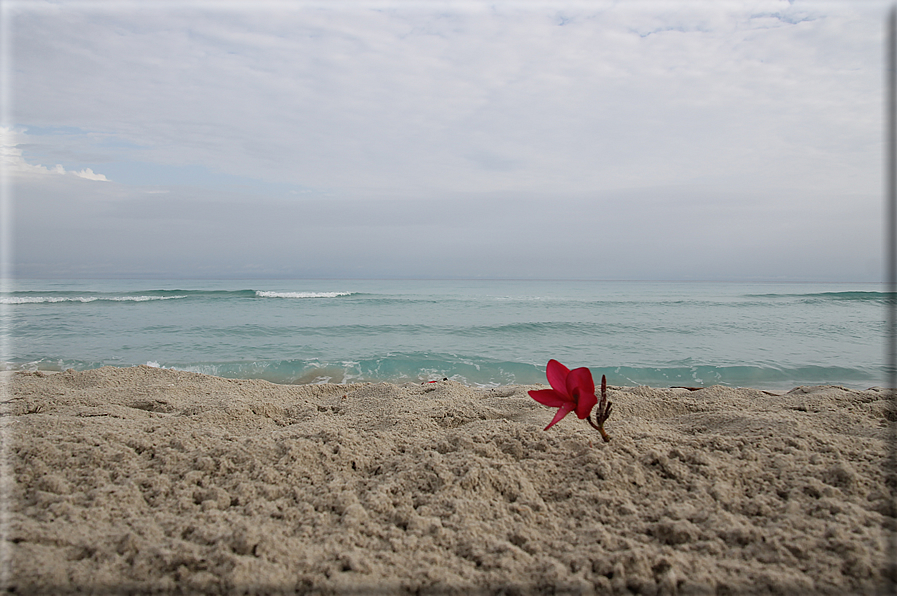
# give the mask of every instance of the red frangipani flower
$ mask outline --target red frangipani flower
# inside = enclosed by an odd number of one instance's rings
[[[603,428],[603,424],[610,415],[611,405],[606,398],[606,378],[602,376],[601,396],[600,405],[595,393],[595,387],[590,370],[586,366],[572,370],[552,358],[548,363],[546,373],[551,389],[528,391],[529,395],[538,402],[548,407],[559,408],[551,422],[544,428],[547,430],[566,416],[569,412],[574,411],[580,419],[587,419],[589,424],[601,432],[602,438],[606,441],[610,440]],[[600,406],[596,415],[598,423],[593,422],[590,415],[592,410],[596,405]]]
[[[554,418],[545,429],[546,430],[561,420],[571,411],[575,411],[579,419],[585,419],[599,400],[595,395],[595,386],[589,369],[584,367],[575,369],[571,372],[566,366],[553,359],[548,362],[546,374],[552,389],[529,391],[529,395],[538,402],[548,407],[559,408]]]

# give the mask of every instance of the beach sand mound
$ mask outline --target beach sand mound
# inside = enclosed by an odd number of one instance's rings
[[[543,432],[554,413],[528,397],[524,386],[475,389],[457,383],[284,386],[257,380],[233,380],[148,367],[106,368],[81,372],[10,374],[3,403],[6,515],[4,589],[18,593],[220,593],[611,594],[874,593],[881,583],[885,552],[887,400],[882,390],[853,391],[837,387],[802,387],[782,395],[715,386],[704,389],[611,388],[610,444],[573,415]]]

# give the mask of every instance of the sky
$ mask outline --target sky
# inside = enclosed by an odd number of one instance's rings
[[[790,281],[881,281],[883,270],[883,46],[887,1],[844,0],[508,2],[215,2],[3,0],[0,54],[3,273],[22,278],[456,278]]]

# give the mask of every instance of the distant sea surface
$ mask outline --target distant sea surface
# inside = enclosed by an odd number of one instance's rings
[[[861,389],[884,384],[885,291],[881,284],[680,283],[676,282],[274,280],[268,281],[78,281],[16,280],[0,299],[6,354],[0,367],[10,370],[81,370],[105,366],[148,365],[234,378],[258,378],[280,383],[421,382],[445,377],[475,386],[545,383],[545,364],[553,357],[569,367],[589,366],[597,379],[605,373],[611,385],[692,386],[727,385],[786,390],[799,385],[833,384]]]

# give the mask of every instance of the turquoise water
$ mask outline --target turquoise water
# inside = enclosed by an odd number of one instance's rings
[[[857,389],[884,384],[883,351],[886,295],[881,284],[818,284],[524,281],[381,281],[364,280],[306,281],[76,281],[18,280],[0,297],[7,350],[2,367],[17,370],[56,370],[144,364],[237,378],[261,378],[280,383],[303,383],[372,381],[417,382],[446,377],[477,386],[543,382],[546,362],[554,357],[570,367],[587,366],[614,385],[691,386],[724,385],[779,389],[812,384],[837,384]]]

